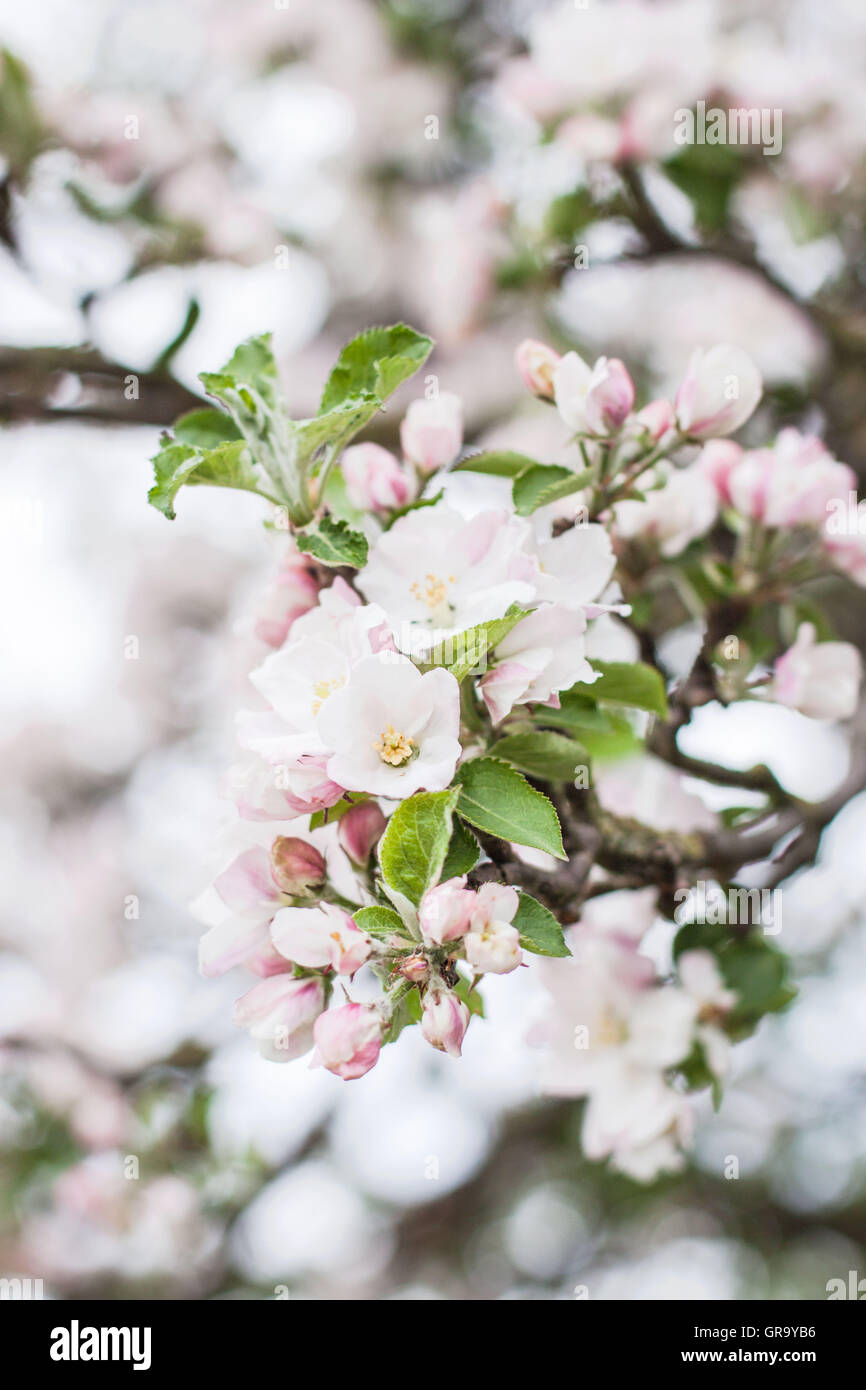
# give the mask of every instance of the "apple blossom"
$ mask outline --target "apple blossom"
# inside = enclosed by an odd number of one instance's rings
[[[258,605],[254,623],[255,636],[275,649],[282,645],[296,620],[314,606],[317,600],[319,586],[309,567],[309,562],[294,546]]]
[[[545,343],[532,339],[525,339],[516,350],[515,357],[516,365],[526,387],[535,395],[543,399],[552,401],[554,397],[554,375],[562,357]]]
[[[459,739],[459,684],[445,668],[435,668],[423,674],[409,661],[384,654],[361,661],[353,670],[350,684],[329,697],[318,718],[318,733],[332,751],[327,765],[329,776],[349,791],[359,791],[400,800],[421,789],[440,790],[450,785],[461,750]]]
[[[696,465],[670,472],[663,488],[648,493],[645,501],[628,499],[617,503],[613,510],[614,532],[624,539],[645,538],[658,544],[660,553],[668,558],[679,555],[691,542],[705,534],[716,521],[718,506],[716,490],[706,474]]]
[[[516,705],[535,702],[550,703],[557,692],[571,688],[576,682],[593,683],[598,674],[586,659],[584,639],[586,620],[583,610],[567,608],[564,604],[545,604],[518,622],[493,651],[494,663],[481,680],[480,691],[494,723],[498,724]]]
[[[626,420],[634,401],[634,386],[624,364],[618,359],[599,358],[592,368],[575,352],[568,352],[555,368],[554,391],[557,408],[564,421],[574,432],[605,436],[615,433]]]
[[[795,429],[784,429],[779,435],[773,448],[748,451],[726,472],[725,485],[732,505],[744,514],[770,527],[787,527],[800,524],[822,525],[827,515],[828,505],[834,498],[845,498],[856,485],[856,477],[851,469],[833,459],[820,440],[803,436]]]
[[[686,374],[676,394],[675,403],[678,426],[684,434],[695,440],[733,433],[752,415],[761,397],[763,386],[760,374],[749,356],[742,349],[722,344],[708,350],[696,349],[690,360]]]
[[[465,877],[450,879],[429,890],[424,896],[419,907],[419,923],[423,937],[427,942],[438,945],[461,938],[469,930],[471,916],[476,904],[476,894],[465,888]]]
[[[419,983],[425,981],[429,975],[430,966],[426,956],[421,953],[416,953],[404,958],[400,967],[400,972],[404,978],[413,983]]]
[[[524,549],[532,556],[534,567],[532,575],[535,601],[559,604],[569,607],[590,610],[609,582],[616,562],[609,534],[601,524],[575,524],[557,537],[541,540],[527,536]]]
[[[859,652],[851,643],[832,641],[817,643],[814,624],[804,623],[799,627],[795,643],[775,662],[773,679],[770,691],[772,698],[813,718],[842,720],[851,717],[857,708],[859,689],[862,676],[862,662]]]
[[[653,443],[657,443],[676,428],[676,417],[673,405],[665,399],[658,399],[649,403],[636,413],[632,422],[648,435]]]
[[[467,1006],[453,990],[431,989],[426,993],[423,1004],[421,1023],[422,1034],[433,1047],[453,1057],[460,1057],[462,1044],[470,1019],[470,1012]]]
[[[323,883],[326,875],[326,862],[321,853],[312,845],[296,836],[277,836],[271,847],[270,856],[272,877],[281,890],[290,895],[306,894]]]
[[[372,442],[352,446],[344,451],[340,462],[349,500],[357,509],[383,514],[404,506],[411,500],[412,486],[406,471],[391,452]]]
[[[269,969],[266,960],[269,943],[269,925],[275,913],[287,900],[274,878],[268,855],[264,848],[257,846],[244,851],[215,879],[214,888],[230,914],[212,926],[202,937],[199,944],[199,968],[204,977],[218,976],[239,965],[261,959],[261,969],[256,972],[266,974],[283,967],[275,962]]]
[[[234,1023],[248,1029],[261,1054],[269,1060],[288,1061],[303,1055],[313,1046],[315,1025],[326,1005],[325,986],[316,978],[295,979],[286,973],[261,981],[235,1002]]]
[[[362,865],[367,862],[374,847],[384,832],[387,821],[376,801],[362,801],[351,807],[338,821],[338,839],[344,851],[355,864]]]
[[[478,973],[508,974],[522,963],[519,931],[511,924],[519,906],[519,896],[515,888],[494,883],[486,883],[478,891],[470,922],[470,928],[463,940],[466,958]]]
[[[330,967],[338,973],[352,975],[366,962],[371,953],[372,947],[369,937],[358,929],[352,916],[332,903],[320,902],[316,908],[286,907],[277,912],[271,924],[271,938],[276,949],[287,961],[305,968],[321,969]]]
[[[311,1065],[324,1067],[345,1080],[357,1079],[367,1073],[377,1062],[384,1035],[384,1025],[381,1015],[374,1006],[351,1003],[320,1013],[313,1028],[316,1049]]]
[[[455,394],[442,393],[430,399],[424,398],[412,402],[401,424],[400,433],[401,446],[405,457],[423,473],[428,474],[448,465],[457,457],[463,442],[463,422],[462,403]]]
[[[511,604],[531,601],[533,565],[523,548],[530,534],[529,524],[500,510],[481,511],[468,522],[453,509],[440,503],[405,515],[377,540],[357,580],[360,591],[386,614],[404,649],[413,645],[413,629],[420,638],[449,631],[458,631],[503,615]]]
[[[730,476],[742,459],[744,452],[741,446],[732,440],[724,439],[711,439],[704,445],[695,464],[715,486],[721,504],[728,506],[732,503],[729,485]]]

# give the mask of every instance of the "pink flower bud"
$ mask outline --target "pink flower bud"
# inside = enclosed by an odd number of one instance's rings
[[[695,464],[715,487],[720,500],[725,505],[731,505],[731,497],[729,487],[730,475],[743,458],[743,451],[740,445],[726,439],[715,439],[708,442],[703,448]]]
[[[599,358],[592,368],[575,352],[568,352],[555,369],[554,386],[556,405],[565,423],[576,433],[607,436],[616,432],[626,419],[634,403],[634,386],[627,370],[619,359]]]
[[[832,641],[815,644],[815,626],[805,622],[799,628],[795,644],[776,661],[771,694],[774,699],[813,718],[838,720],[850,718],[857,708],[859,689],[862,673],[862,664],[859,652],[851,643]]]
[[[745,452],[727,476],[727,488],[732,504],[745,515],[760,520],[768,527],[788,527],[798,525],[822,526],[833,501],[846,496],[856,483],[855,475],[847,466],[834,459],[819,439],[801,435],[795,428],[781,431],[773,447]]]
[[[393,454],[375,443],[368,442],[350,447],[342,455],[341,467],[349,500],[357,508],[384,514],[407,504],[411,499],[412,491],[409,476]]]
[[[283,892],[292,896],[301,895],[322,884],[326,875],[326,864],[323,856],[314,846],[297,837],[278,836],[273,842],[270,853],[272,875],[277,885]]]
[[[459,397],[450,393],[443,393],[432,399],[418,399],[411,404],[401,425],[400,436],[404,456],[423,473],[428,474],[451,463],[460,451],[463,438],[462,404]]]
[[[553,380],[555,371],[561,359],[561,355],[544,343],[533,339],[523,340],[516,350],[515,357],[517,368],[526,387],[539,398],[552,401],[554,397],[554,389]]]
[[[321,1065],[345,1080],[356,1079],[368,1072],[377,1062],[384,1034],[383,1020],[374,1006],[350,1003],[321,1014],[316,1021],[314,1029],[316,1051],[311,1065]]]
[[[488,882],[478,891],[475,909],[472,914],[470,930],[464,938],[464,947],[467,961],[480,973],[508,973],[521,964],[522,956],[518,930],[511,924],[519,906],[519,896],[515,888]]]
[[[460,938],[469,928],[471,915],[476,904],[476,894],[470,890],[465,889],[465,878],[453,878],[430,890],[424,895],[419,908],[419,923],[425,940],[436,945]]]
[[[338,823],[338,840],[344,851],[355,864],[362,865],[366,863],[372,850],[385,830],[387,820],[375,801],[367,801],[355,805],[341,817]]]
[[[325,1006],[325,991],[322,982],[316,979],[296,979],[286,975],[276,975],[261,981],[235,1002],[233,1016],[237,1026],[247,1027],[261,1054],[270,1060],[287,1061],[302,1055],[313,1046],[313,1026]]]
[[[271,927],[271,938],[276,950],[288,960],[305,968],[322,969],[329,967],[342,974],[354,974],[368,958],[372,950],[370,939],[358,929],[352,917],[336,905],[322,902],[315,908],[284,908],[275,914]]]
[[[430,990],[425,996],[422,1013],[421,1028],[424,1037],[433,1047],[453,1057],[460,1057],[463,1038],[470,1022],[470,1012],[466,1004],[451,990]]]
[[[651,440],[656,443],[676,425],[674,409],[671,403],[663,399],[659,399],[649,403],[638,412],[635,417],[636,422],[649,434]]]
[[[414,954],[404,959],[400,968],[400,973],[408,980],[414,983],[418,983],[426,979],[429,971],[429,965],[425,956],[421,954]]]
[[[693,353],[684,379],[677,392],[675,403],[678,424],[683,433],[694,439],[705,439],[734,432],[752,415],[762,395],[762,379],[752,359],[741,349],[726,345],[718,345],[706,351],[699,348]]]
[[[318,595],[318,584],[309,566],[309,562],[293,547],[286,562],[262,597],[254,624],[255,635],[270,646],[276,648],[282,646],[295,620],[315,606]]]

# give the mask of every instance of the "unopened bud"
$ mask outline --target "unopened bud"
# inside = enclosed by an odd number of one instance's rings
[[[373,848],[384,832],[387,822],[376,801],[366,801],[353,806],[338,822],[338,839],[342,848],[353,862],[360,865],[366,863]]]
[[[271,848],[271,864],[274,881],[282,891],[292,896],[305,894],[322,884],[326,875],[326,863],[320,852],[313,846],[298,837],[277,836]]]

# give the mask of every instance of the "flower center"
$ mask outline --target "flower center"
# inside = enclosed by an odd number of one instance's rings
[[[410,591],[415,599],[427,607],[433,620],[447,625],[451,610],[448,601],[448,586],[456,582],[453,574],[443,578],[433,573],[426,573],[423,584],[416,580],[410,587]]]
[[[395,730],[393,724],[389,724],[373,745],[381,760],[392,767],[401,767],[406,765],[417,753],[415,742],[411,737]]]
[[[626,1040],[627,1032],[624,1022],[611,1011],[605,1011],[600,1020],[596,1030],[596,1040],[598,1044],[604,1047],[618,1046]]]
[[[312,687],[314,696],[312,707],[313,714],[317,714],[328,697],[336,690],[343,686],[345,682],[345,677],[341,676],[330,679],[325,679],[315,682]]]

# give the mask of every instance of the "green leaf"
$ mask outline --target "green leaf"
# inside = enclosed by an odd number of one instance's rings
[[[246,433],[243,422],[248,419],[259,420],[256,411],[256,398],[271,411],[282,405],[276,365],[271,345],[271,333],[248,339],[240,344],[224,367],[216,373],[201,373],[199,378],[209,394],[222,401],[236,418],[242,433]]]
[[[327,447],[333,459],[364,426],[381,407],[381,402],[378,397],[369,393],[363,393],[337,405],[329,411],[306,420],[290,422],[290,434],[299,465],[308,464],[313,457]]]
[[[311,814],[309,828],[313,830],[339,821],[349,810],[368,799],[365,794],[353,793],[351,799],[342,798],[332,806],[315,812]]]
[[[343,348],[325,386],[319,412],[322,416],[358,396],[366,394],[382,402],[405,380],[414,374],[425,362],[433,347],[433,340],[404,324],[370,328],[353,339]]]
[[[452,635],[437,644],[424,654],[424,661],[430,665],[443,667],[451,672],[458,681],[481,667],[487,652],[493,649],[528,612],[513,605],[504,616]]]
[[[556,709],[546,706],[537,706],[534,711],[534,721],[539,724],[561,727],[577,732],[581,737],[584,731],[604,733],[612,728],[610,717],[603,711],[599,709],[588,699],[572,690],[560,693],[560,708]],[[587,688],[594,689],[594,685]]]
[[[519,889],[520,903],[512,924],[518,930],[522,947],[532,953],[550,957],[569,957],[571,953],[565,941],[562,928],[554,915],[545,907],[530,895]]]
[[[527,469],[515,478],[512,489],[513,503],[519,515],[528,516],[537,509],[586,487],[595,476],[592,470],[585,470],[578,473],[564,466],[539,464]]]
[[[544,850],[558,858],[565,859],[559,822],[555,809],[547,797],[532,787],[521,774],[507,764],[490,757],[481,757],[465,763],[458,769],[456,777],[460,790],[457,808],[460,815],[475,827],[509,841]]]
[[[480,856],[480,848],[474,836],[459,819],[454,819],[451,837],[445,859],[440,872],[440,882],[468,874],[476,865]]]
[[[381,905],[375,905],[362,908],[352,913],[353,919],[360,930],[379,939],[387,941],[395,934],[404,940],[408,940],[401,917],[394,909]]]
[[[253,492],[273,502],[279,501],[269,489],[272,485],[263,471],[254,464],[245,440],[233,440],[210,449],[202,449],[189,444],[171,442],[170,436],[165,436],[161,449],[153,459],[155,483],[148,493],[148,502],[170,519],[175,518],[174,501],[181,486],[204,485],[232,488]]]
[[[521,453],[510,451],[484,451],[467,457],[454,466],[453,471],[470,471],[483,474],[514,478],[529,469],[542,466],[528,456]]]
[[[564,780],[570,781],[574,778],[576,766],[588,764],[588,754],[581,744],[563,735],[550,731],[533,731],[510,734],[496,742],[490,750],[492,756],[503,760],[531,775],[551,781]]]
[[[322,520],[306,530],[296,533],[297,546],[302,552],[311,554],[317,559],[328,566],[349,566],[360,569],[367,561],[368,543],[362,532],[354,530],[344,521],[325,516]]]
[[[206,407],[189,412],[178,419],[173,426],[173,435],[178,442],[204,449],[212,449],[225,442],[237,440],[241,437],[240,432],[235,423],[226,411]]]
[[[384,1037],[384,1045],[395,1042],[405,1028],[420,1022],[422,1015],[422,1007],[420,994],[417,988],[413,988],[401,996],[397,1004]]]
[[[404,800],[390,818],[379,846],[379,861],[387,885],[417,906],[426,891],[438,883],[449,846],[452,828],[452,815],[459,793],[456,787],[445,791],[432,793],[418,793]]]
[[[590,663],[601,675],[593,684],[578,684],[572,689],[578,693],[589,693],[593,699],[642,709],[653,713],[663,718],[667,718],[668,710],[663,680],[659,672],[655,668],[644,663],[606,662],[594,660]]]
[[[33,94],[33,85],[28,69],[7,48],[0,50],[0,146],[14,180],[23,180],[31,163],[49,138]]]

